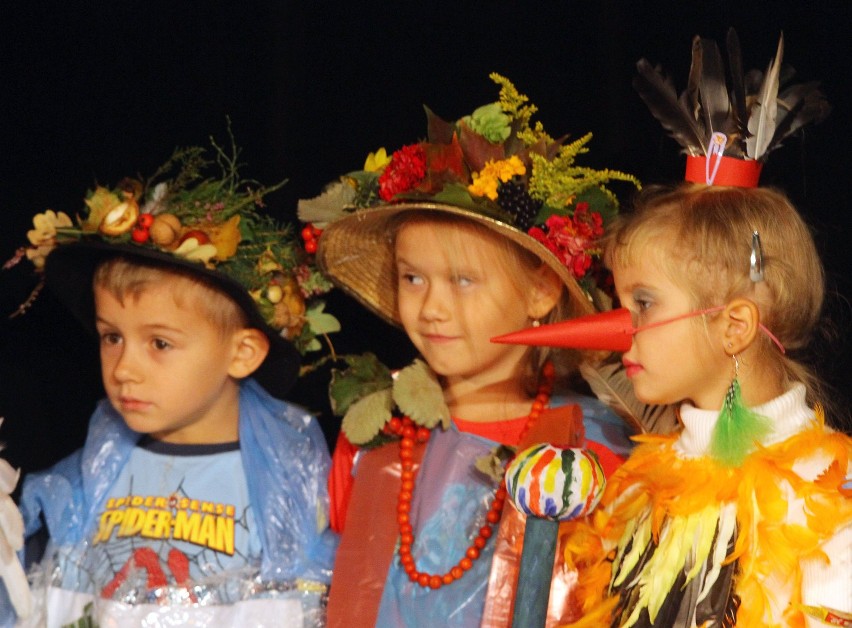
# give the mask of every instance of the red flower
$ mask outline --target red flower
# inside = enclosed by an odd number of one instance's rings
[[[392,200],[397,194],[409,191],[419,184],[425,176],[426,170],[425,150],[420,143],[403,147],[393,153],[390,163],[386,166],[379,178],[379,196],[386,201]]]
[[[545,221],[546,232],[539,227],[535,227],[529,230],[529,235],[539,241],[551,251],[572,273],[578,279],[584,277],[592,264],[592,255],[591,250],[595,248],[594,240],[603,234],[602,218],[598,212],[590,213],[588,203],[577,203],[573,217],[560,215],[553,215]]]

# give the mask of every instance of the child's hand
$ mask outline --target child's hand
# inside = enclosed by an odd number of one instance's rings
[[[32,605],[31,595],[26,576],[16,554],[23,546],[24,536],[24,525],[20,512],[10,495],[18,481],[19,473],[5,459],[0,459],[0,577],[3,581],[15,610],[19,618],[26,618],[30,613]]]

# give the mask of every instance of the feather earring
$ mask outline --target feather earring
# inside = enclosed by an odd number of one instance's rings
[[[738,374],[739,367],[737,357],[733,355],[735,374],[727,393],[718,419],[711,438],[710,452],[712,457],[726,466],[733,467],[739,466],[747,455],[754,447],[754,443],[759,441],[770,431],[771,423],[769,419],[754,412],[745,405],[742,400]]]

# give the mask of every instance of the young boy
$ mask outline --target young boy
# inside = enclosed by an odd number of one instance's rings
[[[99,228],[99,236],[79,235],[74,242],[59,242],[45,260],[45,283],[78,317],[97,329],[105,396],[92,415],[84,448],[49,470],[26,478],[20,502],[28,539],[26,559],[34,589],[35,609],[32,620],[58,626],[90,617],[99,623],[140,623],[151,617],[195,625],[321,625],[334,548],[332,536],[326,532],[328,451],[316,420],[303,410],[274,398],[266,389],[281,393],[297,378],[299,353],[283,335],[295,322],[277,307],[280,286],[292,278],[274,247],[294,247],[280,239],[257,246],[257,229],[239,240],[231,256],[221,248],[226,223],[251,222],[255,227],[262,218],[226,198],[199,218],[192,203],[174,204],[155,215],[142,209],[132,228],[148,223],[149,236],[156,235],[155,222],[162,218],[175,229],[176,240],[165,245],[135,236],[129,241]],[[111,209],[102,211],[102,222],[122,216],[122,193]],[[8,604],[0,606],[1,624],[15,621]],[[34,550],[40,535],[49,537],[44,553]],[[233,271],[239,262],[247,273]],[[208,261],[193,261],[193,252]],[[268,283],[259,292],[256,280]],[[294,332],[304,341],[307,331]]]

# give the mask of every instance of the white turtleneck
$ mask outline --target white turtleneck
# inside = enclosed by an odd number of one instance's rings
[[[846,526],[822,546],[831,563],[815,560],[802,561],[802,599],[804,604],[829,608],[852,614],[852,526]],[[805,399],[806,391],[804,385],[797,383],[784,394],[751,410],[772,420],[772,431],[761,441],[764,446],[783,441],[810,426],[815,420],[814,411],[807,406]],[[674,446],[680,455],[689,459],[708,455],[713,430],[720,412],[699,409],[689,404],[682,404],[680,411],[683,429]],[[819,456],[801,460],[794,465],[795,472],[806,480],[813,480],[826,469],[830,458]],[[782,578],[774,578],[770,586],[776,594],[772,604],[774,617],[778,618],[789,601],[791,591]],[[788,515],[792,522],[805,524],[804,505],[787,485]],[[826,624],[808,618],[808,626],[825,626]]]
[[[806,391],[803,384],[796,383],[787,392],[763,405],[751,409],[758,414],[772,420],[772,430],[762,441],[763,446],[780,442],[805,429],[815,420],[813,410],[807,406],[805,399]],[[685,402],[679,409],[684,428],[675,446],[676,451],[684,457],[690,458],[708,455],[713,430],[719,417],[719,410],[711,411],[699,409]]]

